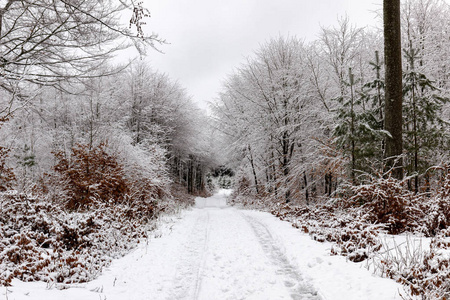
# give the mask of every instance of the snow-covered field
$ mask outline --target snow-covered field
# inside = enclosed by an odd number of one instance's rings
[[[25,283],[14,279],[12,287],[4,288],[0,293],[0,299],[16,300],[29,299],[97,300],[182,299],[321,299],[369,300],[401,299],[398,292],[402,290],[402,286],[389,279],[383,279],[375,276],[364,268],[364,263],[358,264],[346,261],[344,257],[329,255],[331,244],[315,242],[307,235],[267,213],[241,210],[225,206],[226,191],[222,191],[212,197],[205,199],[196,199],[197,208],[185,212],[173,221],[166,222],[161,228],[148,243],[144,242],[130,254],[117,260],[94,281],[63,290],[41,283]]]

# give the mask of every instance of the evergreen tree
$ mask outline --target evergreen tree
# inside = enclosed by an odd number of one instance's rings
[[[404,103],[403,107],[404,123],[404,147],[408,154],[406,164],[406,171],[410,174],[415,174],[414,181],[414,190],[417,194],[420,185],[418,175],[424,173],[431,166],[432,162],[433,154],[437,149],[448,150],[448,140],[449,136],[447,130],[448,123],[443,120],[440,116],[443,106],[450,101],[441,95],[442,93],[426,75],[416,70],[415,66],[415,62],[418,57],[419,51],[412,48],[412,45],[409,50],[404,52],[407,59],[409,70],[403,73],[403,87]]]
[[[337,144],[350,159],[350,170],[352,182],[356,184],[356,174],[358,171],[363,172],[370,172],[373,168],[373,162],[379,162],[382,157],[382,141],[384,136],[383,125],[383,109],[381,92],[384,87],[383,81],[377,75],[376,79],[363,85],[362,90],[357,93],[354,92],[355,80],[350,68],[349,73],[349,83],[347,83],[351,91],[349,97],[340,97],[336,99],[340,105],[337,111],[337,125],[334,132]],[[373,64],[376,71],[379,67],[379,62]]]

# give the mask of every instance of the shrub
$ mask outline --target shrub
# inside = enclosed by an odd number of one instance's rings
[[[352,193],[350,197],[342,199],[341,203],[345,206],[359,207],[366,212],[364,216],[366,222],[371,223],[384,224],[387,231],[391,234],[398,234],[408,230],[411,231],[419,226],[420,221],[423,217],[423,212],[419,207],[417,203],[417,197],[411,192],[406,189],[406,180],[401,181],[391,177],[386,178],[373,178],[371,183],[357,186],[351,186],[350,189]]]
[[[138,243],[140,238],[145,237],[147,233],[145,220],[136,217],[127,218],[128,207],[123,205],[109,206],[88,212],[74,212],[68,214],[56,204],[37,198],[32,198],[22,194],[8,194],[2,193],[0,197],[1,208],[0,213],[0,285],[9,285],[14,277],[26,281],[34,281],[38,280],[65,284],[92,280],[99,274],[102,268],[110,263],[112,259],[125,254]]]
[[[416,296],[420,296],[421,299],[449,299],[450,295],[450,253],[448,253],[450,246],[450,242],[440,237],[432,239],[429,250],[422,249],[422,243],[416,244],[407,237],[406,245],[397,245],[381,254],[376,261],[377,270],[381,276],[390,278],[404,285],[409,299],[417,299]]]
[[[379,178],[368,184],[359,186],[350,186],[342,198],[335,201],[331,199],[327,204],[308,207],[294,207],[287,205],[273,205],[273,214],[285,220],[292,222],[293,226],[311,235],[312,238],[320,242],[327,241],[335,243],[331,249],[332,254],[346,256],[350,261],[359,262],[376,255],[378,263],[377,268],[381,276],[391,278],[404,285],[408,296],[403,297],[413,299],[418,295],[423,299],[450,299],[450,228],[449,224],[450,196],[450,176],[447,172],[433,197],[429,194],[415,195],[406,189],[406,183],[392,178]],[[423,233],[428,236],[434,236],[429,250],[408,244],[405,250],[394,246],[395,251],[379,252],[382,247],[379,236],[383,232],[397,234],[406,231]]]
[[[6,191],[7,190],[11,188],[12,184],[12,183],[15,179],[15,176],[13,172],[12,168],[7,167],[6,162],[6,160],[9,154],[9,149],[0,146],[0,192]]]
[[[69,199],[67,203],[67,208],[72,209],[85,209],[91,206],[97,200],[104,202],[112,201],[115,203],[122,201],[128,191],[128,184],[122,166],[117,162],[117,157],[106,152],[106,144],[103,143],[91,149],[86,145],[79,144],[72,148],[72,153],[70,157],[66,157],[65,153],[61,151],[54,153],[57,160],[54,170],[60,174],[67,183],[67,192]]]
[[[319,242],[324,242],[326,241],[334,243],[331,249],[331,254],[347,256],[349,260],[356,262],[360,262],[368,258],[370,254],[380,249],[381,245],[378,236],[382,226],[364,222],[360,210],[356,209],[350,209],[343,211],[338,208],[335,203],[330,203],[309,207],[298,207],[285,204],[273,209],[272,213],[281,219],[290,221],[295,228],[299,228],[304,232],[309,234],[313,239]]]
[[[442,234],[450,236],[448,229],[450,228],[450,169],[446,167],[435,168],[440,169],[444,171],[444,173],[441,180],[434,191],[434,195],[422,195],[419,197],[417,205],[423,212],[424,217],[422,219],[419,231],[423,233],[427,236],[432,237]]]

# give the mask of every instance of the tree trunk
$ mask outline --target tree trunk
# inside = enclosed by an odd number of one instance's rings
[[[290,139],[289,139],[287,131],[286,130],[283,134],[282,147],[282,152],[283,156],[281,161],[282,163],[282,168],[284,177],[285,193],[285,202],[288,203],[290,202],[290,195],[289,178],[289,174],[290,170],[289,166],[290,158],[288,154],[289,154],[289,147]],[[287,122],[286,121],[285,126],[287,126]]]
[[[254,163],[253,157],[250,145],[248,145],[249,156],[250,164],[251,162],[252,171],[254,178],[256,193],[259,194],[259,190],[257,176],[255,168]]]
[[[418,137],[417,118],[416,95],[415,90],[416,92],[415,67],[415,54],[412,45],[412,41],[413,40],[409,39],[409,66],[411,71],[413,75],[411,85],[412,86],[411,91],[411,97],[413,108],[413,126],[414,148],[414,191],[417,195],[419,183],[418,179]],[[409,30],[408,32],[408,38],[409,36]]]
[[[193,184],[194,178],[193,179],[194,174],[194,169],[193,165],[194,165],[193,161],[193,157],[189,156],[188,161],[187,180],[188,193],[192,194],[194,191],[193,187],[195,186]]]
[[[324,177],[325,177],[325,195],[331,196],[332,191],[333,179],[333,175],[329,172],[330,173],[326,173]]]
[[[304,182],[305,188],[305,193],[306,205],[309,206],[309,197],[308,186],[308,182],[306,172],[304,172],[303,175]]]
[[[379,114],[380,122],[382,122],[382,128],[380,129],[384,130],[384,118],[382,101],[381,92],[381,83],[380,85],[381,77],[381,68],[379,56],[379,52],[375,51],[376,66],[377,90],[377,95],[379,110]],[[381,153],[385,153],[385,143],[384,138],[381,142]]]
[[[384,32],[384,40],[385,44],[384,49],[385,54],[386,76],[385,80],[386,84],[385,97],[385,128],[392,136],[386,138],[385,147],[386,169],[393,169],[392,174],[396,179],[403,179],[403,163],[400,156],[403,150],[402,135],[402,75],[401,40],[400,13],[400,0],[383,0]]]
[[[351,133],[351,178],[352,184],[355,184],[355,178],[356,160],[356,156],[355,151],[356,153],[355,136],[355,123],[354,102],[354,91],[353,93],[354,86],[353,88],[354,82],[354,76],[350,67],[349,70],[349,77],[350,87],[351,95],[350,93],[351,112],[350,110],[351,116],[351,129],[350,127]]]
[[[279,197],[278,196],[277,176],[275,164],[275,156],[273,150],[271,152],[272,172],[273,176],[272,179],[274,186],[274,190],[275,198]]]

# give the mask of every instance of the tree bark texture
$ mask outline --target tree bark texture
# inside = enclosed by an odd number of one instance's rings
[[[392,175],[398,179],[403,179],[403,174],[402,159],[399,157],[402,153],[403,148],[402,137],[402,69],[401,46],[400,5],[400,0],[383,0],[384,38],[384,48],[385,56],[386,76],[385,80],[386,84],[385,95],[385,128],[392,136],[386,138],[385,148],[386,168],[389,169],[393,168]]]

